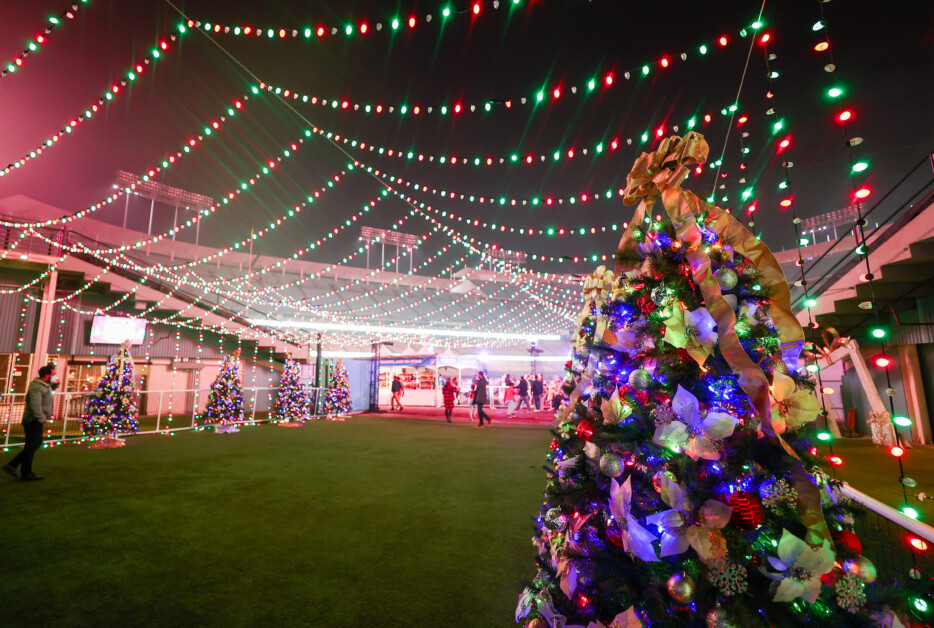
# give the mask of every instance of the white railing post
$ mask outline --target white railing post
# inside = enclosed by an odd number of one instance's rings
[[[156,432],[160,432],[161,420],[162,409],[163,397],[163,391],[159,391],[159,398],[157,406]]]
[[[9,446],[10,434],[12,430],[12,421],[15,398],[15,394],[10,394],[10,399],[9,410],[7,418],[7,427],[4,446]]]
[[[68,393],[64,393],[64,408],[62,430],[62,442],[66,441],[67,437],[68,414],[69,406],[69,397]]]

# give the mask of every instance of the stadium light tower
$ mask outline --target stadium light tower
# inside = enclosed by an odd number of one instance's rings
[[[204,210],[210,208],[214,203],[212,198],[203,195],[151,181],[142,181],[141,177],[124,171],[118,171],[115,187],[121,189],[132,188],[132,192],[144,198],[150,199],[151,203],[147,235],[151,236],[154,208],[155,202],[166,203],[174,206],[175,210],[173,227],[178,225],[178,210],[181,205],[187,210],[196,211],[201,216]],[[129,193],[126,193],[126,201],[123,222],[123,229],[127,227],[127,219],[129,199]],[[200,219],[196,222],[195,245],[198,245],[200,230]],[[175,240],[174,232],[171,240]]]
[[[404,248],[408,251],[410,260],[410,273],[413,273],[413,252],[421,242],[420,236],[398,232],[393,230],[377,229],[372,227],[362,226],[359,240],[366,243],[367,256],[366,257],[368,271],[370,267],[370,249],[372,244],[380,243],[382,247],[382,255],[381,268],[385,268],[385,248],[387,244],[396,246],[396,273],[399,269],[400,248]]]

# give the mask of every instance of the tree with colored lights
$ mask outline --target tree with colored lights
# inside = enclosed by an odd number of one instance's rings
[[[352,410],[352,405],[346,369],[343,361],[339,359],[330,374],[328,388],[324,398],[323,407],[324,414],[329,417],[336,416],[348,416]]]
[[[217,376],[211,387],[211,391],[204,412],[199,418],[202,423],[215,424],[228,427],[243,420],[244,415],[243,402],[243,392],[240,371],[240,350],[239,348],[225,359]]]
[[[811,439],[822,408],[813,395],[814,383],[797,368],[804,334],[791,312],[787,282],[769,249],[727,213],[679,187],[691,167],[704,162],[708,148],[700,134],[662,140],[658,151],[640,156],[628,178],[625,203],[639,205],[620,242],[615,271],[600,267],[584,281],[584,301],[564,387],[571,401],[560,413],[548,456],[548,482],[536,527],[538,573],[520,597],[515,619],[528,627],[709,626],[875,626],[873,613],[895,618],[886,605],[900,603],[893,591],[872,583],[877,573],[853,531],[853,506],[835,490],[840,483],[825,474]]]
[[[311,418],[308,397],[300,378],[300,370],[297,362],[287,357],[281,374],[278,393],[271,420],[283,423],[298,423],[307,421]]]
[[[134,378],[134,367],[128,341],[123,344],[118,352],[110,358],[105,372],[91,395],[86,402],[85,414],[82,418],[82,432],[89,436],[105,436],[115,441],[117,434],[135,432],[140,428],[137,416],[138,410]]]

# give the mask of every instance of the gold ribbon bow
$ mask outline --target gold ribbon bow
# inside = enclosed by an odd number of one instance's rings
[[[662,141],[658,150],[652,153],[643,153],[636,161],[631,172],[627,177],[627,184],[624,197],[624,204],[629,205],[637,203],[643,198],[652,198],[652,203],[660,188],[680,185],[688,173],[688,167],[705,162],[709,150],[708,145],[701,135],[695,132],[689,132],[684,138],[673,136]]]
[[[640,257],[633,229],[644,223],[656,200],[660,200],[676,230],[676,237],[683,242],[694,280],[700,288],[706,307],[717,323],[718,345],[723,356],[738,378],[738,382],[753,404],[765,438],[773,441],[798,462],[791,478],[799,493],[798,510],[802,522],[808,529],[808,541],[818,546],[830,537],[822,512],[818,488],[791,447],[775,433],[771,423],[769,382],[761,368],[751,360],[741,345],[735,330],[736,318],[732,307],[724,298],[703,245],[702,233],[695,217],[705,212],[708,218],[706,227],[730,241],[735,251],[750,260],[761,273],[761,282],[772,290],[770,314],[780,337],[783,353],[788,361],[796,361],[804,340],[803,330],[791,311],[790,293],[784,274],[770,250],[727,212],[700,199],[691,192],[681,190],[680,185],[687,174],[687,167],[705,162],[709,149],[702,135],[692,131],[683,138],[674,136],[662,141],[655,153],[643,153],[636,161],[628,178],[624,204],[640,203],[620,241],[617,257],[616,275],[633,270]]]

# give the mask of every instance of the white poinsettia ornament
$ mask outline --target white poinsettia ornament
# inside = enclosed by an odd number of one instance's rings
[[[810,391],[806,389],[798,389],[794,380],[790,377],[776,370],[773,377],[773,383],[770,388],[772,398],[771,415],[772,426],[777,434],[782,434],[788,429],[797,428],[817,418],[820,411],[820,404]]]
[[[679,302],[672,308],[673,314],[664,322],[666,330],[662,340],[675,347],[684,349],[702,366],[709,355],[711,355],[718,339],[716,328],[716,323],[707,309],[703,307],[692,310],[683,310]]]
[[[611,480],[610,485],[610,495],[609,507],[621,531],[623,549],[632,555],[649,562],[658,560],[653,543],[657,538],[646,530],[632,515],[630,511],[632,499],[631,477],[627,477],[622,484],[617,481]]]
[[[706,564],[716,558],[720,558],[726,555],[725,539],[720,531],[730,520],[732,509],[728,504],[714,500],[706,500],[700,508],[695,508],[692,501],[683,488],[667,475],[662,475],[660,479],[660,491],[663,501],[672,508],[646,517],[646,524],[657,526],[662,533],[660,557],[676,555],[693,548],[702,562]]]
[[[719,460],[721,455],[715,443],[733,434],[738,419],[725,412],[711,411],[702,416],[698,399],[679,385],[676,393],[672,399],[671,409],[679,419],[657,426],[652,443],[680,452],[684,452],[693,459]]]
[[[763,575],[780,582],[773,599],[777,602],[790,602],[798,598],[813,604],[819,596],[822,576],[834,568],[834,553],[829,541],[825,540],[821,546],[814,548],[784,529],[777,548],[778,557],[769,557],[768,562],[777,572],[762,569]]]

